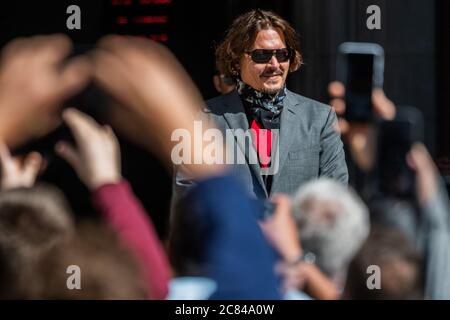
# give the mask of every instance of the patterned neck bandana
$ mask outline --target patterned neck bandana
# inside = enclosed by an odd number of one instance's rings
[[[264,128],[271,129],[279,128],[279,117],[283,108],[283,101],[286,96],[286,86],[284,85],[282,89],[278,93],[270,94],[263,93],[254,89],[240,80],[237,80],[237,90],[242,100],[247,102],[253,116]]]

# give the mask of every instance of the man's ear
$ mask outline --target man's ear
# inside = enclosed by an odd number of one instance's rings
[[[236,78],[240,77],[240,72],[241,68],[240,67],[240,63],[238,62],[236,62],[232,69],[232,73]]]

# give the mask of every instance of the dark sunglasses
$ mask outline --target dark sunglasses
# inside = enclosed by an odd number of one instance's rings
[[[250,55],[253,62],[260,64],[267,63],[271,60],[271,59],[274,54],[277,60],[280,63],[288,61],[291,57],[292,53],[290,49],[288,48],[284,48],[280,49],[254,49],[256,50],[245,52]]]

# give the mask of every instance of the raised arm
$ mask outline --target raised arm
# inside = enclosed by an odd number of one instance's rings
[[[129,185],[120,175],[120,156],[118,142],[112,131],[109,127],[103,127],[99,125],[90,117],[76,110],[69,110],[63,113],[64,120],[70,128],[76,141],[77,147],[72,146],[65,142],[60,142],[56,148],[57,152],[70,163],[80,178],[91,191],[95,205],[111,226],[117,233],[123,244],[127,246],[135,256],[141,268],[143,278],[146,282],[149,290],[149,297],[155,299],[164,299],[167,294],[170,275],[170,268],[162,245],[157,236],[152,223],[138,200],[133,194]]]

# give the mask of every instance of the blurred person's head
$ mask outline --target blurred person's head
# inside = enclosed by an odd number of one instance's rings
[[[102,300],[111,299],[147,299],[148,295],[144,283],[141,278],[137,263],[128,250],[122,246],[114,232],[102,224],[90,222],[83,222],[77,228],[76,234],[41,256],[33,269],[24,274],[23,278],[27,280],[28,285],[20,287],[19,298],[24,299],[63,299],[67,300],[88,299]],[[75,265],[80,271],[80,289],[68,289],[69,277],[77,272],[67,268]]]
[[[92,224],[83,224],[76,229],[71,211],[62,193],[54,187],[41,185],[28,189],[14,189],[0,192],[0,298],[15,299],[142,299],[147,297],[139,271],[128,251],[121,247],[113,232],[104,227]],[[70,275],[67,271],[70,265],[79,266],[81,271],[81,290],[68,290],[67,281]]]
[[[293,201],[293,210],[299,231],[301,243],[304,251],[313,253],[316,257],[315,262],[323,272],[336,281],[343,281],[349,262],[365,241],[369,233],[370,226],[368,209],[363,202],[353,190],[335,181],[328,179],[320,179],[308,183],[298,189]]]
[[[216,58],[218,67],[225,75],[240,79],[255,90],[265,93],[272,94],[277,93],[284,86],[288,73],[295,71],[299,68],[302,62],[298,38],[295,31],[289,23],[273,12],[258,9],[247,12],[235,19],[228,31],[224,41],[216,48]],[[276,55],[269,51],[279,49],[288,49]]]
[[[39,254],[39,250],[46,250],[61,239],[65,237],[73,231],[73,217],[67,201],[61,191],[55,187],[48,185],[38,185],[32,188],[22,188],[3,191],[0,194],[0,247],[9,247],[19,250]]]
[[[356,255],[350,264],[346,284],[343,295],[344,299],[392,299],[396,300],[421,299],[424,297],[424,286],[422,268],[422,263],[419,255],[409,242],[401,231],[395,228],[384,227],[378,226],[372,228],[371,234],[361,249]],[[379,289],[375,288],[369,289],[368,284],[368,278],[372,275],[368,270],[369,266],[377,266],[380,272]]]
[[[53,187],[41,185],[29,189],[25,188],[8,190],[0,192],[0,291],[0,295],[5,292],[11,293],[16,287],[9,284],[21,281],[21,274],[28,269],[32,269],[34,264],[40,257],[63,241],[73,233],[74,227],[72,216],[65,198],[59,190]]]

